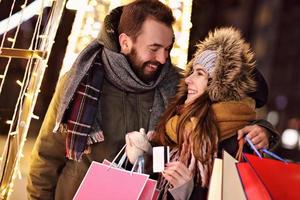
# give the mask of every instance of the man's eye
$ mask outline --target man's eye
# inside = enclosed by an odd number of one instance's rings
[[[156,48],[150,48],[150,51],[155,52],[159,49]]]

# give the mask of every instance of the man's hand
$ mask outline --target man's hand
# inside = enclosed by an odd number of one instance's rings
[[[268,137],[269,139],[269,134],[267,130],[264,128],[260,126],[256,125],[248,125],[238,131],[238,139],[239,141],[242,137],[247,136],[255,146],[258,149],[264,148],[268,148],[269,146],[269,142]]]
[[[192,174],[191,171],[181,162],[177,161],[175,162],[171,162],[166,164],[166,167],[162,174],[167,181],[175,188],[184,184],[188,182],[192,178]]]

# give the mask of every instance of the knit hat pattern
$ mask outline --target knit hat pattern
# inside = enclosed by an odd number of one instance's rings
[[[194,65],[198,64],[202,66],[209,75],[210,76],[211,76],[214,69],[217,57],[217,51],[205,50],[199,56],[195,57],[193,64]]]

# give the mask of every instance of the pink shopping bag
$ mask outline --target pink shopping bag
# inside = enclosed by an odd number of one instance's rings
[[[149,178],[146,184],[140,197],[139,196],[139,200],[149,200],[153,199],[157,183],[157,181],[150,179]]]
[[[156,200],[158,197],[159,192],[158,195],[156,189],[157,182],[156,180],[148,179],[144,188],[143,189],[143,190],[139,198],[139,200]],[[103,164],[108,165],[108,166],[111,165],[111,162],[105,159],[103,160]]]
[[[73,199],[74,200],[95,200],[99,199],[120,200],[120,199],[127,200],[138,200],[141,195],[146,184],[148,180],[149,176],[145,174],[141,174],[124,170],[93,161],[88,170],[80,186]]]

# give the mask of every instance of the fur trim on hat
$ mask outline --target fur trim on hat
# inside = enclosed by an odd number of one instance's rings
[[[189,64],[187,71],[191,70],[192,64],[196,57],[206,50],[214,50],[218,52],[215,68],[212,73],[209,82],[208,91],[210,99],[214,102],[236,100],[240,100],[248,95],[247,93],[255,91],[256,87],[256,83],[252,74],[252,71],[254,67],[254,63],[253,54],[248,43],[241,37],[241,33],[237,30],[231,27],[229,28],[224,28],[216,29],[207,36],[204,41],[200,42],[197,46],[197,50],[193,58]]]

